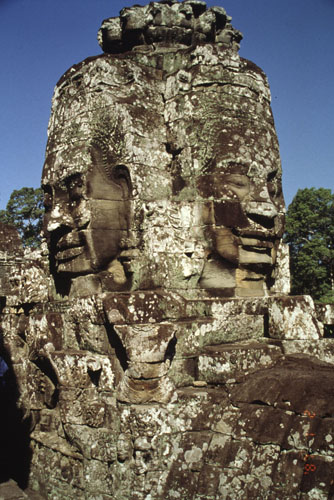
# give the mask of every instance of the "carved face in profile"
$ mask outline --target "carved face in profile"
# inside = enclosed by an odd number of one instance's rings
[[[199,177],[198,186],[200,194],[206,198],[215,200],[207,203],[204,213],[204,222],[206,226],[206,234],[210,244],[209,265],[202,279],[202,285],[206,288],[219,288],[222,284],[216,274],[215,266],[210,270],[210,259],[214,260],[227,269],[238,269],[239,273],[232,287],[238,288],[243,280],[249,281],[250,289],[261,276],[262,281],[270,276],[276,260],[277,248],[284,229],[284,203],[281,186],[281,165],[275,131],[271,127],[267,129],[254,127],[248,129],[242,122],[238,127],[225,127],[215,139],[213,160],[208,164],[205,175]]]
[[[127,233],[129,209],[129,180],[127,168],[117,165],[107,171],[103,166],[103,153],[97,145],[93,145],[88,149],[82,146],[70,147],[65,151],[53,153],[47,157],[44,167],[42,179],[42,184],[45,194],[45,206],[44,229],[47,239],[53,266],[55,273],[67,273],[72,277],[76,275],[94,273],[107,269],[110,264],[119,254],[122,242]]]

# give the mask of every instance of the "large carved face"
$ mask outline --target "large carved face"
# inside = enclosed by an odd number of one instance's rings
[[[200,194],[208,199],[213,198],[206,206],[204,213],[204,221],[209,242],[209,251],[219,264],[229,269],[239,270],[234,286],[238,288],[245,279],[251,288],[257,280],[270,277],[276,258],[278,245],[284,229],[284,203],[281,186],[281,168],[276,135],[272,127],[255,127],[249,128],[241,122],[238,127],[224,127],[215,139],[214,154],[205,174],[199,178],[198,187]],[[218,288],[222,285],[212,271],[202,278],[202,286],[209,288]]]
[[[272,286],[271,277],[275,264],[278,244],[283,232],[284,204],[281,192],[281,167],[277,140],[270,108],[270,96],[265,77],[252,63],[239,60],[234,53],[234,70],[230,68],[229,53],[209,44],[206,58],[203,63],[203,48],[185,55],[184,69],[176,69],[166,79],[154,66],[146,68],[137,63],[136,54],[130,58],[97,58],[69,71],[57,86],[49,129],[48,154],[43,173],[43,183],[46,196],[45,234],[48,240],[53,274],[75,276],[110,271],[120,260],[132,289],[153,287],[222,289],[229,295],[243,294],[242,288],[261,295]],[[133,184],[131,228],[129,222],[129,177],[123,164],[129,168]],[[85,280],[78,279],[76,283],[79,287]]]
[[[129,195],[127,175],[122,166],[116,166],[108,173],[104,170],[101,159],[102,153],[97,146],[92,146],[88,149],[82,146],[72,146],[61,152],[53,153],[47,157],[43,170],[42,183],[45,194],[45,207],[44,230],[47,238],[55,273],[67,273],[72,276],[96,272],[107,269],[110,264],[119,254],[122,242],[128,228],[128,216],[129,212],[128,201]]]

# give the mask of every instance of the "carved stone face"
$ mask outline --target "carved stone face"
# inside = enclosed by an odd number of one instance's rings
[[[223,193],[230,192],[230,196],[226,197],[221,201],[216,201],[213,205],[214,227],[213,231],[214,237],[214,248],[221,257],[234,264],[238,265],[255,264],[272,265],[275,257],[272,251],[275,239],[282,234],[282,220],[278,219],[277,205],[280,201],[280,181],[277,177],[277,171],[264,169],[260,177],[256,177],[257,183],[254,183],[248,173],[252,168],[244,165],[234,165],[224,173],[216,176],[218,183],[216,190]]]
[[[49,155],[45,162],[42,179],[42,183],[45,194],[45,207],[44,228],[53,261],[54,271],[58,273],[67,273],[72,276],[83,274],[94,273],[107,269],[110,264],[119,254],[122,240],[128,228],[128,217],[129,211],[128,202],[129,194],[128,183],[122,167],[116,166],[109,175],[104,171],[99,160],[101,153],[98,147],[93,146],[88,150],[83,147],[69,147],[65,154],[60,152]]]
[[[242,287],[254,295],[264,295],[273,285],[278,244],[283,232],[284,204],[281,192],[281,167],[277,139],[270,107],[270,93],[264,74],[252,63],[239,59],[236,54],[209,44],[184,54],[183,68],[169,66],[169,54],[162,74],[154,51],[147,68],[143,66],[140,51],[125,57],[98,57],[71,69],[57,85],[49,128],[48,155],[44,168],[43,181],[46,198],[45,232],[49,244],[52,274],[71,283],[64,292],[76,294],[90,282],[92,290],[140,289],[165,287],[174,289],[209,288],[222,289],[227,296],[244,294]],[[123,164],[130,170],[132,184],[130,222],[129,177]],[[109,271],[100,275],[71,280],[77,276],[98,274],[103,271]],[[117,285],[113,283],[117,269],[121,275]]]
[[[245,133],[245,126],[234,129],[224,129],[217,138],[214,157],[207,169],[207,173],[199,178],[198,187],[200,194],[208,199],[213,198],[207,205],[204,211],[204,221],[212,255],[221,266],[225,265],[227,269],[240,269],[234,285],[237,289],[242,280],[254,281],[259,280],[261,275],[265,280],[270,275],[276,259],[277,249],[284,227],[284,204],[281,185],[281,168],[276,136],[272,129],[250,130],[244,134],[240,134],[241,128]],[[221,283],[213,271],[202,278],[202,285],[206,288],[219,288]]]

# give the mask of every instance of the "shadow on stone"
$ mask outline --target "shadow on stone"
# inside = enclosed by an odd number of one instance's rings
[[[13,478],[23,490],[27,486],[30,467],[31,453],[29,445],[30,417],[25,417],[22,410],[18,408],[17,403],[19,399],[19,390],[17,382],[10,359],[4,347],[2,338],[2,334],[0,331],[0,359],[2,364],[3,370],[1,370],[2,376],[0,376],[0,480],[0,484]],[[8,369],[5,371],[7,365]]]
[[[115,351],[116,356],[124,372],[128,369],[129,364],[129,360],[127,355],[126,350],[119,336],[115,330],[112,325],[108,324],[110,325],[106,325],[106,329],[110,345]]]

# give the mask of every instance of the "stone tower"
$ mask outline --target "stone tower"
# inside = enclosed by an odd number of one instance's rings
[[[207,8],[202,0],[165,0],[121,10],[120,17],[105,20],[97,36],[104,53],[71,67],[59,81],[54,93],[42,183],[45,194],[44,243],[42,254],[26,256],[2,301],[3,343],[12,360],[12,371],[17,380],[18,402],[31,426],[31,455],[27,477],[30,486],[49,499],[121,500],[325,498],[332,494],[334,406],[332,393],[334,352],[331,339],[325,337],[311,297],[289,297],[288,253],[281,242],[285,211],[281,185],[282,172],[267,80],[262,70],[237,54],[242,36],[222,7]]]

